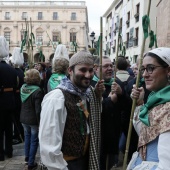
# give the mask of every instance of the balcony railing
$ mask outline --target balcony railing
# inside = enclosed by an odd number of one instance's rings
[[[28,18],[27,16],[21,16],[21,19],[24,20]]]
[[[76,17],[71,16],[71,20],[76,20]]]
[[[138,37],[134,37],[133,39],[134,43],[134,46],[138,46]]]
[[[139,13],[137,13],[134,15],[136,22],[140,21],[139,20]]]
[[[10,20],[11,18],[11,16],[4,16],[5,21],[6,20]]]

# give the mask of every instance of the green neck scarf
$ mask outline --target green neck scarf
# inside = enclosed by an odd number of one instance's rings
[[[22,88],[21,86],[21,90],[20,94],[22,103],[23,103],[28,99],[30,95],[38,89],[41,87],[35,85],[31,85],[23,84]]]
[[[107,85],[111,86],[113,82],[114,79],[112,77],[109,82],[104,81],[104,84]],[[99,80],[99,78],[95,75],[94,74],[93,79],[94,81],[98,82]]]
[[[146,104],[142,106],[140,112],[139,117],[140,119],[145,125],[150,126],[149,120],[148,117],[148,111],[154,107],[160,104],[163,104],[170,101],[170,86],[166,86],[166,87],[156,92],[151,92],[149,96]]]
[[[51,89],[53,90],[54,89],[59,85],[61,80],[65,77],[65,74],[63,74],[53,73],[50,78],[49,80]]]

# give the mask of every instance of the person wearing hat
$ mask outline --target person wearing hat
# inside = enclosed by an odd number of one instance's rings
[[[47,85],[47,88],[48,92],[54,89],[59,85],[61,80],[66,76],[68,67],[69,65],[69,58],[66,47],[64,46],[66,45],[59,44],[56,49],[56,51],[54,57],[52,61],[52,75],[51,75]]]
[[[17,144],[22,142],[24,137],[24,131],[21,123],[20,122],[20,116],[21,106],[20,89],[21,87],[24,83],[24,73],[22,69],[20,68],[23,66],[24,60],[23,53],[21,52],[21,48],[17,47],[16,46],[13,50],[11,58],[11,62],[13,67],[15,68],[18,78],[18,84],[15,95],[16,105],[16,109],[15,109],[13,117],[14,127],[13,144]]]
[[[127,169],[129,170],[133,169],[134,170],[144,169],[153,170],[168,170],[170,166],[170,148],[169,144],[170,134],[170,89],[170,48],[160,47],[150,51],[144,55],[143,63],[140,70],[143,77],[146,85],[146,89],[152,91],[148,97],[147,102],[143,105],[144,90],[142,87],[138,88],[134,85],[132,90],[131,97],[137,99],[137,105],[140,105],[136,108],[136,112],[134,118],[134,126],[139,136],[138,147],[138,152],[134,154],[130,163]]]
[[[5,155],[9,158],[11,158],[13,155],[12,140],[12,117],[13,111],[16,107],[15,102],[15,97],[14,93],[17,87],[17,75],[15,69],[6,63],[4,60],[8,55],[9,53],[9,47],[4,36],[0,36],[0,161],[4,161],[5,159]]]
[[[69,170],[99,170],[100,146],[100,121],[101,107],[100,103],[101,99],[100,94],[102,94],[104,90],[103,80],[99,81],[93,89],[90,84],[94,74],[93,66],[94,64],[93,57],[90,52],[86,51],[80,51],[72,56],[69,62],[68,76],[61,80],[61,81],[57,88],[47,94],[46,95],[43,100],[42,105],[39,133],[40,147],[40,153],[42,161],[46,167],[50,170]]]

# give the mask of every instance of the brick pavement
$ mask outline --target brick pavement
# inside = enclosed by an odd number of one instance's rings
[[[24,162],[25,157],[24,154],[24,143],[20,143],[22,144],[14,145],[13,144],[13,149],[14,149],[13,153],[13,157],[11,158],[5,158],[5,161],[0,162],[0,170],[27,170],[27,167]],[[36,161],[39,162],[40,155],[39,154],[39,149],[36,156]],[[122,170],[122,166],[117,168],[113,168],[110,170]],[[123,160],[121,157],[121,161]],[[37,170],[39,169],[38,167]]]

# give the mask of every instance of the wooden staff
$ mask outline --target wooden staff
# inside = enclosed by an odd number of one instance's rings
[[[126,148],[125,153],[123,165],[123,170],[126,170],[127,165],[127,161],[129,149],[131,136],[132,130],[133,121],[133,117],[136,106],[136,104],[137,100],[135,99],[133,99],[132,107],[131,112],[129,127],[128,131],[128,135],[126,144]],[[141,50],[140,59],[139,68],[141,68],[142,63],[143,59],[143,55],[145,46],[146,39],[143,37],[142,41],[142,45]],[[139,85],[140,75],[140,71],[138,71],[138,73],[136,83],[136,87],[140,86]],[[147,12],[147,16],[149,16],[151,4],[151,0],[149,0],[149,2]]]
[[[102,80],[102,42],[103,30],[103,26],[102,17],[100,17],[100,80]]]
[[[55,49],[54,45],[47,31],[46,32],[50,42],[52,43],[53,49]]]
[[[32,21],[30,16],[30,26],[31,32],[30,37],[31,35],[30,39],[31,43],[30,41],[31,45],[30,43],[31,47],[31,59],[32,63],[34,63],[33,50],[33,40],[32,33],[33,35],[32,30]]]

